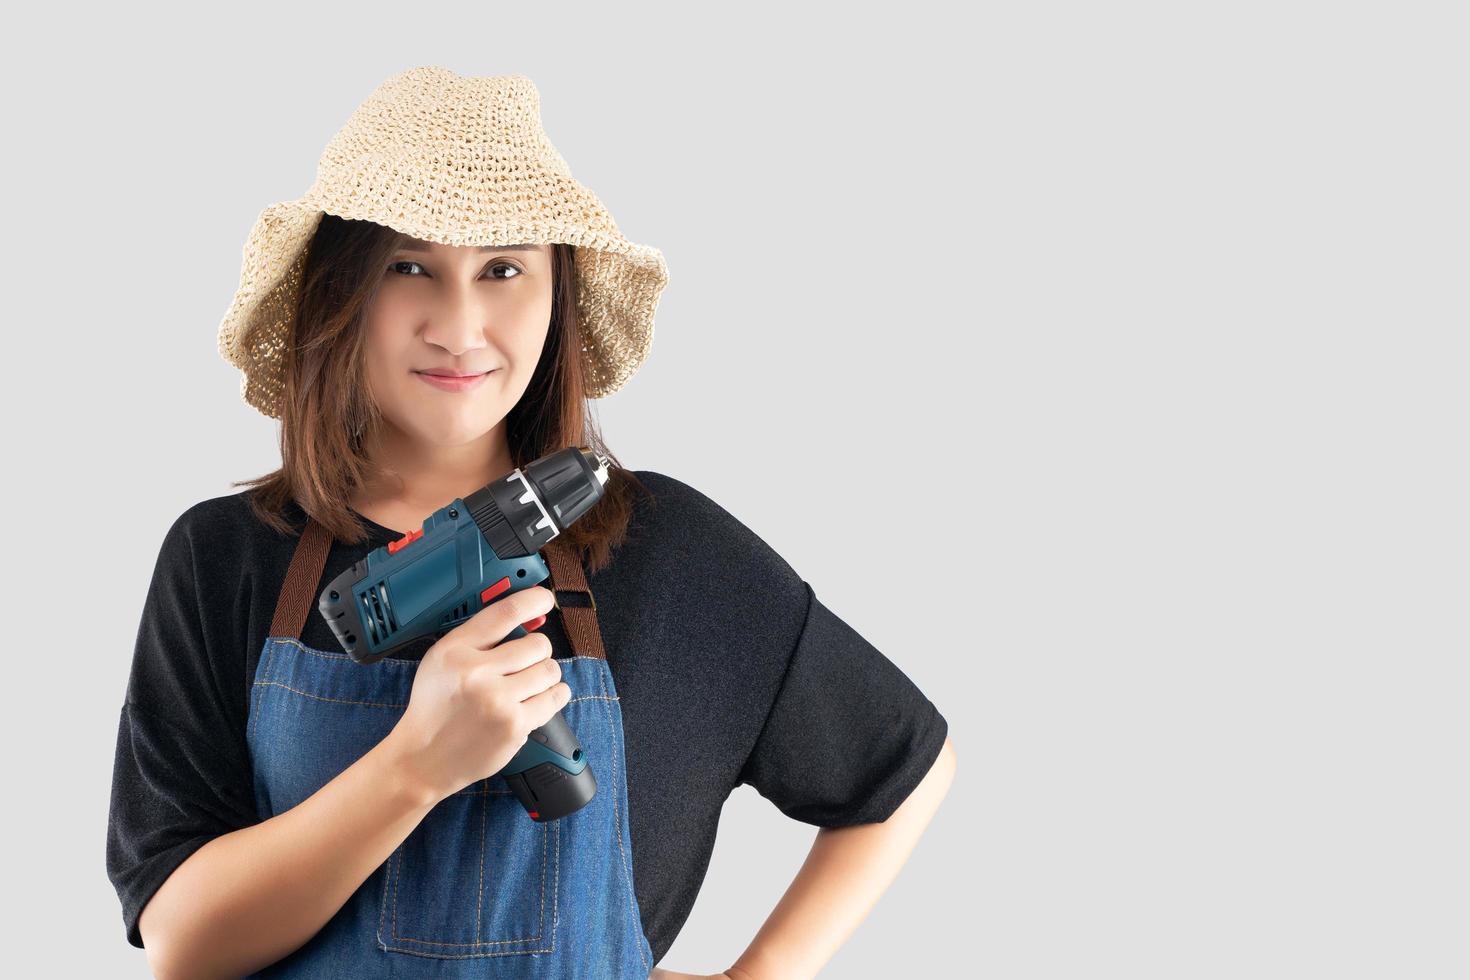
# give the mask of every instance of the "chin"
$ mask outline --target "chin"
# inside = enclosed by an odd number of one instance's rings
[[[492,420],[483,417],[475,419],[421,419],[410,429],[421,443],[442,448],[450,448],[470,443],[483,438],[501,421],[500,416]]]

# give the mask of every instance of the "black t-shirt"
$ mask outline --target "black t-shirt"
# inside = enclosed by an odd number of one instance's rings
[[[947,720],[902,671],[817,599],[808,584],[762,539],[707,496],[670,476],[634,470],[655,496],[651,504],[639,498],[627,536],[608,566],[587,577],[623,715],[635,892],[656,962],[666,953],[692,908],[710,860],[722,804],[736,786],[749,783],[792,819],[826,828],[886,820],[926,774],[947,736]],[[142,613],[118,734],[106,849],[108,874],[119,894],[128,941],[142,948],[137,922],[143,907],[176,867],[209,839],[257,823],[246,731],[248,696],[296,540],[266,527],[250,511],[243,492],[195,503],[176,520],[163,540]],[[355,547],[334,541],[319,585],[402,533],[370,522],[371,539]],[[324,619],[312,614],[301,642],[324,650],[339,649]],[[542,628],[558,658],[573,655],[558,612],[553,609]],[[425,638],[395,656],[418,658],[433,642]],[[295,506],[287,515],[299,531],[306,516]]]

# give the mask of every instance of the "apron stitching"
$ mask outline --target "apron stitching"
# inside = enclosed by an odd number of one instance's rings
[[[479,878],[479,890],[477,899],[476,918],[475,943],[479,945],[484,896],[485,832],[489,797],[486,793],[481,799],[481,826]]]
[[[306,645],[296,638],[288,637],[278,637],[278,641],[294,646],[303,652],[321,659],[352,661],[351,657],[345,654],[340,654],[319,650]],[[401,667],[417,667],[417,661],[402,660],[391,658],[385,658],[370,665],[359,665],[368,671],[379,664]]]
[[[393,884],[393,902],[394,918],[392,938],[401,942],[419,943],[425,945],[454,947],[496,945],[535,942],[542,940],[544,933],[544,908],[545,904],[544,883],[544,868],[546,852],[547,832],[546,824],[542,824],[543,848],[543,860],[541,880],[541,891],[539,911],[540,920],[543,925],[543,931],[532,937],[486,941],[479,940],[479,915],[477,910],[477,921],[476,940],[471,943],[461,943],[434,941],[399,935],[396,930],[396,899],[403,861],[402,845],[397,849],[398,869],[392,874]],[[554,950],[554,940],[552,947],[534,950],[523,950],[512,953],[480,954],[457,954],[450,958],[468,958],[479,955],[518,955],[534,952],[550,952]],[[559,885],[559,823],[556,857]],[[488,807],[488,798],[490,794],[488,788],[477,795],[486,797],[485,806]],[[379,938],[381,943],[382,914],[380,911],[380,934]],[[482,854],[481,869],[483,882],[483,852]],[[386,899],[386,883],[383,897]]]
[[[268,638],[265,651],[263,652],[264,664],[263,673],[268,679],[271,673],[271,662],[278,647]],[[247,735],[252,737],[258,725],[256,720],[260,710],[260,703],[263,698],[256,698],[252,708],[251,717]]]
[[[292,687],[282,682],[272,681],[256,681],[253,686],[260,687],[278,687],[306,697],[325,702],[351,704],[376,707],[391,708],[403,708],[408,706],[404,703],[377,702],[338,698],[315,694]],[[598,700],[611,701],[617,701],[621,699],[617,696],[588,695],[570,699],[569,703],[576,701]]]
[[[407,704],[368,701],[336,698],[315,694],[297,689],[281,682],[271,681],[256,681],[254,687],[279,687],[300,695],[320,701],[388,708],[404,708]]]
[[[561,821],[559,820],[555,824],[556,842],[556,848],[554,856],[553,919],[553,927],[550,947],[554,952],[557,927],[559,920],[559,862]],[[544,864],[543,866],[543,881],[544,879]]]
[[[277,642],[291,645],[308,654],[323,659],[349,661],[353,660],[350,656],[323,651],[307,646],[298,639],[290,637],[273,637]],[[388,657],[380,660],[371,665],[361,665],[369,669],[380,664],[401,668],[418,668],[420,660],[405,660]],[[574,654],[573,656],[553,658],[560,662],[580,660],[589,660],[606,663],[605,659],[591,656]]]
[[[618,805],[618,781],[617,746],[619,741],[612,717],[611,706],[605,703],[604,707],[609,725],[609,741],[614,747],[612,754],[614,794],[613,799],[614,821],[621,860],[619,866],[628,888],[629,906],[632,924],[638,926],[641,934],[641,922],[637,913],[631,878],[626,865],[627,858],[624,849],[622,833],[622,819]],[[606,677],[610,668],[598,671],[599,681],[605,696],[607,694]],[[640,962],[646,971],[648,965],[644,955],[642,941],[637,943]],[[612,696],[605,699],[611,702]]]
[[[399,871],[394,877],[394,929],[391,937],[401,942],[412,943],[434,946],[456,947],[498,945],[533,942],[538,942],[543,938],[542,933],[532,937],[486,941],[476,941],[471,943],[435,941],[399,935],[396,931],[396,908],[397,884],[401,877],[403,858],[400,852],[398,864]],[[467,958],[479,955],[519,955],[532,952],[551,952],[549,948],[533,950],[523,950],[512,953],[484,954],[454,954],[458,958]],[[546,834],[543,832],[543,864],[541,910],[541,915],[544,923],[544,863]]]
[[[541,902],[538,915],[538,926],[541,930],[536,938],[540,939],[545,935],[544,924],[545,898],[544,894],[545,874],[545,859],[547,855],[547,844],[549,836],[546,825],[542,823],[543,851],[541,873]],[[555,938],[553,929],[553,935],[549,941],[548,949],[554,949]],[[556,895],[554,890],[553,899],[555,911],[556,903]],[[559,853],[559,836],[558,838],[558,855]]]
[[[393,858],[401,849],[401,845],[390,855],[384,874],[382,892],[380,900],[380,917],[377,935],[379,946],[386,952],[389,948],[383,937],[389,881],[392,876]]]

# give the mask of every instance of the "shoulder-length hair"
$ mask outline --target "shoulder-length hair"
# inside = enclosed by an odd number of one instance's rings
[[[377,471],[363,446],[385,422],[365,383],[363,320],[392,256],[407,236],[380,224],[325,214],[307,250],[298,298],[294,334],[286,349],[280,433],[281,467],[265,476],[231,483],[252,487],[245,494],[259,520],[288,536],[297,533],[285,513],[292,501],[341,541],[358,545],[368,538],[368,528],[347,503]],[[594,448],[607,458],[609,473],[602,499],[563,534],[592,572],[606,565],[627,532],[636,494],[653,495],[606,447],[585,396],[573,272],[574,246],[558,242],[551,246],[553,305],[546,343],[527,389],[505,420],[513,465],[522,467],[549,453],[574,445]]]

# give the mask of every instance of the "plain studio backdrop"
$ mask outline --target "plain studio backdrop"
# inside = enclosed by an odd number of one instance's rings
[[[304,193],[323,145],[381,80],[416,64],[534,79],[550,137],[632,240],[662,248],[671,271],[649,360],[626,388],[596,406],[610,444],[628,466],[666,471],[712,496],[784,555],[828,604],[902,668],[947,716],[960,761],[953,789],[908,864],[823,977],[1463,977],[1470,974],[1466,663],[1466,32],[1452,3],[1029,3],[982,5],[263,5],[216,12],[196,7],[18,8],[7,29],[7,467],[6,974],[146,977],[145,954],[128,946],[103,860],[115,728],[144,595],[164,531],[189,506],[277,465],[276,424],[245,406],[215,342],[251,223],[266,205]],[[713,973],[733,963],[797,870],[815,833],[743,786],[728,800],[703,893],[663,967]]]

